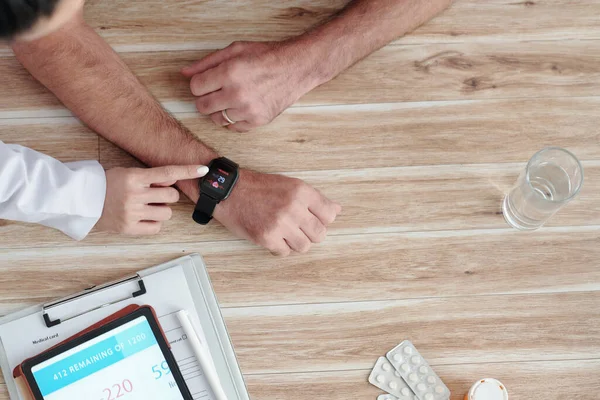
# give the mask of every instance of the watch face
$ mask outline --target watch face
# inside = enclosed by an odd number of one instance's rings
[[[209,195],[217,200],[222,200],[226,198],[231,190],[237,178],[237,169],[230,165],[219,160],[214,160],[207,175],[203,178],[201,186],[201,191]]]

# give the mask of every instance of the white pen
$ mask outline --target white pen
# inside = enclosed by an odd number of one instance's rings
[[[192,348],[208,382],[216,398],[215,400],[228,400],[221,384],[216,370],[211,362],[211,357],[205,345],[201,341],[193,326],[189,317],[189,313],[185,310],[181,310],[176,313],[176,315],[189,342]]]

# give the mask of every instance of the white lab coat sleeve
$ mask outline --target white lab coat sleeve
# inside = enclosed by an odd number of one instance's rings
[[[0,140],[0,219],[36,223],[57,229],[76,240],[82,240],[96,224],[102,214],[106,192],[106,175],[101,165],[96,161],[85,161],[69,163],[62,163],[53,158],[22,146],[5,144]]]

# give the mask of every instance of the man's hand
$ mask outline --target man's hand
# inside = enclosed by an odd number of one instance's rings
[[[204,176],[208,171],[207,166],[167,166],[149,169],[131,168],[115,168],[106,172],[107,185],[106,198],[102,215],[95,227],[99,230],[122,233],[130,235],[148,235],[157,234],[160,230],[163,222],[169,220],[172,215],[172,209],[165,204],[178,202],[179,198],[179,191],[171,186],[178,181],[198,178]]]
[[[276,255],[287,256],[293,251],[300,253],[306,253],[313,243],[321,242],[326,236],[327,228],[341,211],[341,206],[325,197],[317,190],[300,180],[279,175],[262,174],[241,169],[239,181],[228,199],[220,203],[215,210],[214,217],[233,233],[266,248]]]
[[[407,33],[430,19],[451,4],[452,0],[351,0],[342,11],[330,18],[321,25],[309,30],[297,37],[280,42],[236,42],[224,49],[211,54],[194,64],[182,70],[183,75],[191,79],[191,91],[197,97],[196,106],[200,113],[210,116],[217,125],[224,126],[228,124],[221,111],[225,110],[229,118],[237,123],[227,126],[231,130],[243,132],[268,123],[310,90],[332,79],[355,63],[394,39]]]
[[[182,74],[191,79],[190,86],[192,94],[197,97],[196,106],[200,114],[209,115],[218,126],[225,126],[234,131],[245,132],[253,128],[267,124],[306,93],[319,84],[313,75],[314,71],[308,67],[307,57],[299,52],[290,42],[235,42],[226,48],[213,53],[190,66],[182,69]],[[223,109],[235,124],[229,125],[222,114]]]

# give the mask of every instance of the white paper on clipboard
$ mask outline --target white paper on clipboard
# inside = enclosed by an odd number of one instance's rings
[[[12,370],[27,358],[34,356],[72,336],[112,314],[131,304],[150,305],[154,308],[185,380],[192,395],[195,400],[214,400],[214,396],[206,380],[199,364],[175,315],[177,311],[184,309],[189,311],[194,328],[208,346],[213,359],[212,362],[219,374],[229,399],[248,399],[241,375],[230,344],[220,315],[204,315],[216,312],[208,301],[215,298],[208,280],[208,286],[189,287],[190,277],[201,278],[196,271],[190,271],[190,263],[193,270],[195,259],[201,261],[198,255],[183,258],[139,273],[145,287],[146,293],[134,298],[130,294],[139,290],[138,281],[128,280],[121,284],[95,291],[73,300],[53,306],[47,313],[51,320],[64,319],[61,323],[48,328],[42,316],[42,306],[19,318],[3,323],[9,316],[0,321],[0,360],[11,398],[22,400],[15,386],[12,377]],[[203,298],[203,302],[198,300],[199,291]],[[195,305],[200,305],[203,309],[199,311]],[[228,375],[228,379],[223,379],[223,375]],[[209,329],[208,336],[205,328]],[[207,294],[208,287],[211,293]]]

